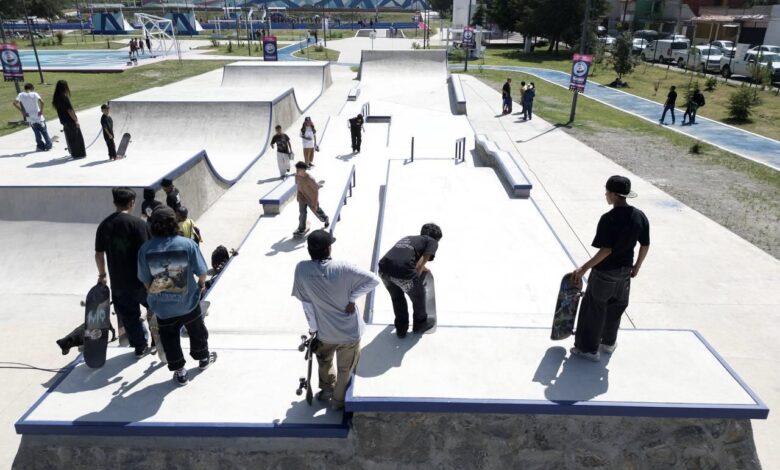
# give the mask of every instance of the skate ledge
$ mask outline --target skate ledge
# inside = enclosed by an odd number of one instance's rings
[[[689,330],[621,330],[616,351],[612,356],[602,355],[602,362],[594,363],[571,357],[568,351],[574,340],[550,341],[548,328],[507,328],[440,326],[434,334],[420,336],[410,333],[403,340],[396,337],[392,326],[370,325],[364,337],[361,359],[346,400],[346,410],[352,412],[440,412],[697,418],[766,419],[769,411],[767,407],[698,332]]]

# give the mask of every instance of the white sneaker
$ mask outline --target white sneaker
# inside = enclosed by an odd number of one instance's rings
[[[587,353],[582,351],[575,347],[573,347],[569,350],[572,356],[578,356],[586,360],[593,362],[600,362],[600,355],[598,352],[594,353]]]
[[[616,343],[612,345],[600,344],[600,351],[605,353],[608,354],[612,354],[615,350],[617,346],[617,341]]]

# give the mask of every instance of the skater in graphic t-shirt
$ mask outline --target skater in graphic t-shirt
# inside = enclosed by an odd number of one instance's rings
[[[311,209],[319,220],[324,223],[324,228],[329,228],[329,218],[319,205],[319,185],[307,171],[308,165],[303,162],[297,162],[295,166],[296,170],[297,199],[299,206],[299,226],[294,234],[298,236],[304,235],[307,230],[307,210]]]
[[[288,135],[282,132],[282,127],[278,124],[275,128],[275,134],[272,138],[270,144],[271,148],[276,147],[277,153],[277,161],[280,177],[284,179],[289,175],[290,169],[290,162],[293,157],[290,139]]]

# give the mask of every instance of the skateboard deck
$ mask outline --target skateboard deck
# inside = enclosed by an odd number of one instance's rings
[[[167,364],[167,359],[160,338],[159,331],[159,327],[156,315],[147,309],[147,320],[149,327],[150,333],[152,340],[153,350],[157,355],[161,363]]]
[[[432,272],[428,271],[424,273],[423,285],[425,290],[426,308],[427,317],[437,322],[436,299],[434,278]],[[424,333],[426,334],[431,334],[435,332],[437,328],[437,325]]]
[[[302,341],[298,348],[300,352],[305,352],[304,359],[308,361],[307,368],[307,377],[299,377],[299,385],[295,395],[299,396],[303,394],[303,390],[306,390],[306,402],[311,406],[313,402],[313,394],[311,384],[311,379],[313,364],[313,359],[314,353],[313,348],[316,343],[316,332],[308,337],[304,335],[300,336]]]
[[[129,144],[132,136],[128,133],[124,133],[121,139],[119,146],[117,150],[117,158],[124,158],[126,155],[127,148]]]
[[[84,358],[86,365],[91,368],[100,368],[105,364],[108,341],[108,333],[111,328],[110,317],[110,291],[108,287],[101,283],[99,283],[90,289],[86,297],[85,305]]]
[[[293,238],[298,240],[303,239],[306,237],[310,230],[308,226],[304,232],[298,232],[297,229],[294,233],[293,231]]]
[[[551,334],[551,340],[561,340],[567,338],[572,334],[581,296],[582,296],[581,285],[573,285],[571,278],[571,273],[567,273],[561,280],[556,304]]]

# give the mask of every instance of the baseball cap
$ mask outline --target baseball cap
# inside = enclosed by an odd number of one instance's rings
[[[167,178],[164,178],[161,182],[161,186],[166,187],[172,186],[173,183],[171,179]]]
[[[328,247],[333,244],[337,239],[331,235],[330,232],[322,229],[314,231],[310,234],[307,239],[307,245],[309,249],[317,251]]]
[[[606,188],[607,190],[625,198],[632,198],[637,197],[637,193],[631,190],[631,181],[627,177],[616,175],[609,178],[606,184]]]

